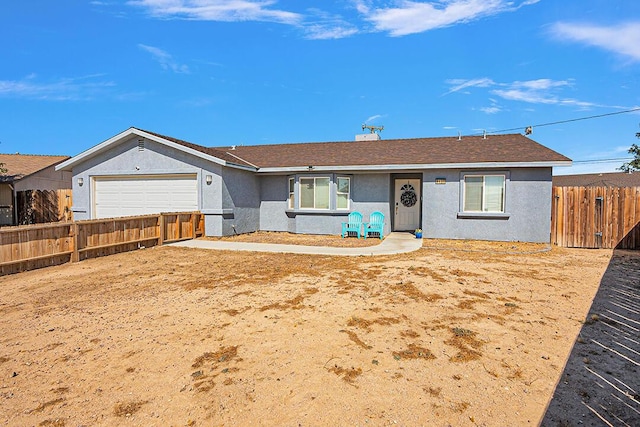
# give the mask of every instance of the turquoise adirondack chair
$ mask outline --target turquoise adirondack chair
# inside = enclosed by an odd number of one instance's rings
[[[379,233],[379,238],[383,240],[384,226],[384,214],[378,211],[374,211],[376,212],[371,213],[369,218],[369,222],[364,223],[364,238],[366,239],[369,233]]]
[[[349,232],[357,233],[358,240],[361,236],[361,231],[362,227],[363,215],[359,212],[351,212],[348,216],[347,222],[342,222],[342,238],[348,235]]]

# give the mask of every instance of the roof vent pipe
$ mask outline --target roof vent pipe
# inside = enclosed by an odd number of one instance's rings
[[[461,141],[461,133],[462,132],[458,131],[458,141]]]
[[[483,139],[486,139],[486,134],[487,136],[486,130],[483,130]]]

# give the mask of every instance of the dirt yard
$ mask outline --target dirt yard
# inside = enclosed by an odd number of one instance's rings
[[[498,243],[426,241],[422,250],[409,254],[381,257],[343,257],[221,252],[164,246],[7,276],[0,278],[0,424],[14,426],[213,426],[272,425],[295,426],[342,425],[522,426],[539,424],[613,252],[606,250],[553,250],[540,253],[541,246]]]

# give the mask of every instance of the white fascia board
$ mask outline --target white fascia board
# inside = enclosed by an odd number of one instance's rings
[[[255,167],[243,165],[238,164],[229,162],[224,162],[224,166],[237,169],[253,172],[257,172],[257,168]]]
[[[412,170],[439,169],[473,169],[526,167],[527,168],[546,167],[571,166],[572,161],[550,161],[546,162],[496,162],[474,163],[454,163],[432,164],[414,164],[392,165],[373,165],[313,166],[310,170],[309,166],[261,168],[256,172],[260,173],[282,173],[307,172],[311,173],[316,172],[339,171],[367,171]]]
[[[142,137],[187,153],[195,156],[223,166],[227,166],[251,171],[255,171],[254,168],[233,164],[202,152],[148,133],[135,128],[130,128],[125,131],[57,165],[55,171],[64,170],[71,171],[75,165],[92,157],[106,150],[112,146],[117,145],[127,140],[130,136],[135,135]]]

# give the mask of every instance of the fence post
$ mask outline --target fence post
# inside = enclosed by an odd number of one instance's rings
[[[162,246],[164,242],[164,234],[165,230],[164,221],[164,215],[160,212],[158,219],[158,246]]]
[[[78,224],[74,221],[71,225],[70,229],[71,233],[71,243],[73,250],[71,257],[70,262],[78,262],[79,260],[79,253],[78,248],[79,250],[78,241]]]

